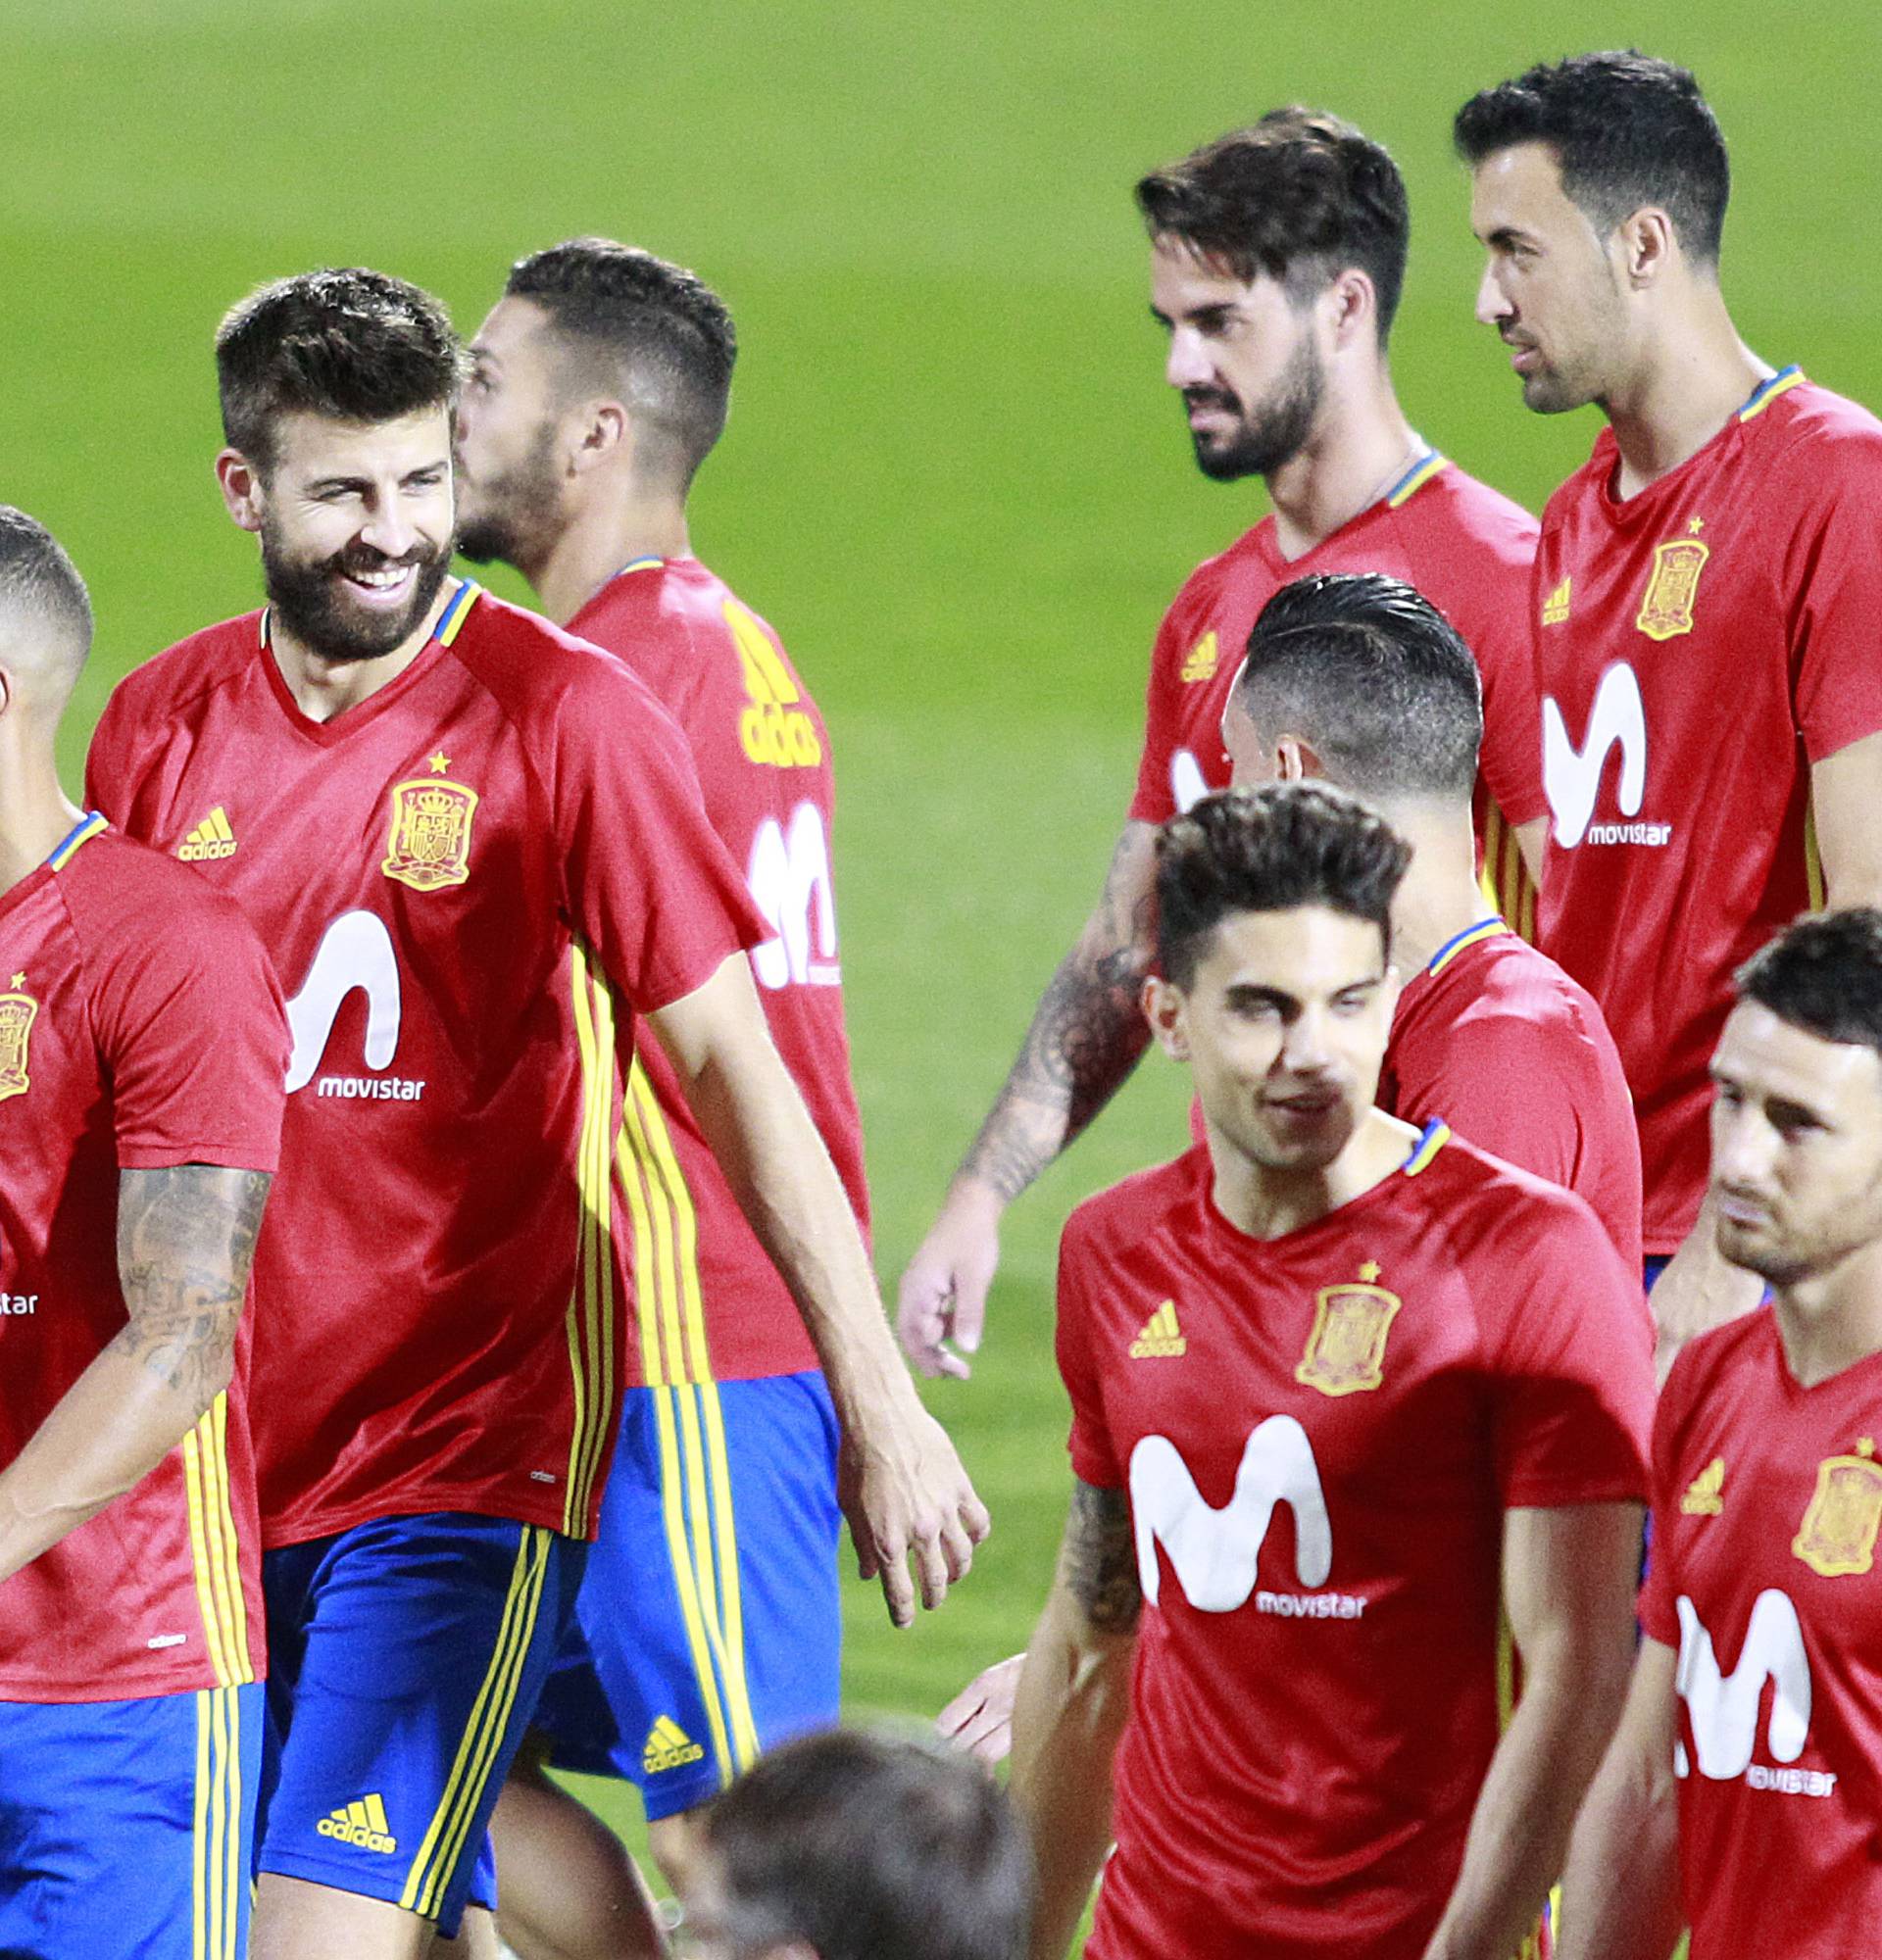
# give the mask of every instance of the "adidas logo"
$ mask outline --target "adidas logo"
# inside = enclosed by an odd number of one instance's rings
[[[1219,657],[1218,640],[1215,631],[1210,630],[1192,649],[1186,657],[1180,671],[1180,681],[1184,684],[1193,684],[1212,679],[1217,670]]]
[[[1542,624],[1546,626],[1563,623],[1569,616],[1571,598],[1571,576],[1567,576],[1547,596],[1542,611]]]
[[[1166,1299],[1154,1312],[1127,1350],[1129,1357],[1134,1359],[1178,1357],[1186,1352],[1186,1339],[1181,1333],[1173,1300]]]
[[[1722,1510],[1722,1489],[1724,1478],[1723,1457],[1715,1457],[1694,1479],[1681,1498],[1680,1509],[1683,1514],[1693,1516],[1718,1516]]]
[[[237,844],[223,808],[219,805],[189,832],[176,854],[182,861],[199,861],[224,858],[234,854]]]
[[[317,1834],[380,1854],[391,1854],[397,1851],[397,1840],[390,1833],[389,1824],[380,1794],[375,1792],[333,1811],[317,1824]]]
[[[651,1774],[668,1771],[700,1761],[704,1754],[703,1746],[693,1742],[670,1717],[664,1715],[658,1718],[649,1732],[643,1750],[643,1770]]]

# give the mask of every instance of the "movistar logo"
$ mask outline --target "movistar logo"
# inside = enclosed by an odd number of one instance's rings
[[[1254,1592],[1261,1551],[1276,1505],[1286,1503],[1294,1517],[1297,1577],[1302,1587],[1323,1588],[1331,1572],[1332,1541],[1329,1515],[1312,1446],[1299,1420],[1278,1414],[1261,1423],[1247,1439],[1230,1502],[1218,1511],[1203,1498],[1174,1444],[1161,1435],[1144,1436],[1130,1454],[1129,1485],[1141,1587],[1148,1602],[1158,1603],[1162,1576],[1156,1548],[1161,1544],[1189,1602],[1201,1612],[1231,1612],[1243,1606]]]
[[[370,910],[352,910],[339,915],[326,929],[298,993],[286,1003],[293,1049],[285,1087],[291,1095],[313,1080],[345,999],[356,990],[365,994],[369,1013],[364,1046],[366,1063],[376,1072],[388,1068],[396,1054],[401,1022],[401,984],[391,934],[382,920]]]
[[[1642,807],[1647,767],[1647,735],[1643,700],[1633,667],[1617,662],[1605,670],[1597,689],[1584,741],[1578,749],[1570,740],[1560,709],[1552,697],[1542,702],[1545,788],[1553,814],[1555,842],[1563,849],[1574,849],[1588,834],[1609,751],[1618,745],[1621,755],[1617,801],[1621,814],[1635,817]],[[1660,841],[1640,837],[1601,838],[1592,841],[1640,842]]]
[[[1770,1755],[1780,1764],[1794,1763],[1806,1747],[1812,1706],[1812,1679],[1797,1611],[1785,1592],[1774,1588],[1762,1591],[1755,1600],[1736,1668],[1729,1676],[1720,1671],[1711,1638],[1689,1597],[1681,1594],[1675,1601],[1681,1636],[1675,1685],[1687,1707],[1701,1775],[1713,1782],[1744,1777],[1752,1763],[1759,1709],[1767,1682],[1772,1691],[1765,1735]],[[1690,1772],[1685,1747],[1677,1744],[1674,1767],[1682,1778]]]

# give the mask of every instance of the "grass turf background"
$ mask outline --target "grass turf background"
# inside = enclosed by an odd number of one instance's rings
[[[1161,610],[1189,567],[1261,514],[1257,486],[1213,487],[1196,474],[1145,306],[1145,255],[1128,195],[1135,174],[1280,100],[1333,106],[1392,147],[1411,181],[1414,249],[1393,355],[1403,399],[1425,436],[1533,508],[1587,450],[1596,417],[1528,417],[1493,338],[1469,318],[1478,264],[1448,121],[1465,94],[1541,57],[1630,41],[1693,64],[1723,120],[1738,174],[1724,270],[1740,327],[1759,353],[1873,402],[1882,399],[1870,104],[1882,58],[1875,13],[1853,2],[1784,18],[1738,0],[1480,6],[1108,6],[700,0],[672,9],[485,0],[363,11],[328,0],[6,0],[0,84],[0,496],[49,520],[89,577],[100,619],[97,654],[64,735],[70,786],[102,698],[120,673],[180,634],[255,602],[254,547],[223,518],[208,466],[218,442],[208,339],[224,305],[259,280],[320,263],[374,263],[437,289],[471,329],[516,255],[581,229],[628,237],[700,268],[730,300],[744,341],[731,430],[695,496],[695,547],[782,630],[832,723],[840,777],[838,874],[852,1025],[878,1214],[878,1265],[889,1290],[1007,1063],[1037,991],[1094,894],[1129,789],[1145,654]],[[933,1392],[997,1518],[972,1579],[941,1615],[895,1637],[872,1590],[851,1587],[848,1692],[856,1709],[930,1712],[982,1662],[1021,1644],[1046,1582],[1067,1484],[1048,1333],[1055,1231],[1077,1197],[1181,1145],[1181,1085],[1151,1065],[1095,1132],[1011,1217],[986,1348],[971,1383]]]

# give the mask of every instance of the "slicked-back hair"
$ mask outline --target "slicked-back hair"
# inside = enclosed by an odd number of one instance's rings
[[[72,649],[74,668],[89,649],[93,630],[93,614],[87,588],[74,562],[45,525],[13,506],[0,505],[0,621],[19,621],[29,630],[38,623]]]
[[[1735,979],[1740,997],[1763,1005],[1785,1022],[1828,1042],[1866,1046],[1882,1054],[1882,911],[1871,906],[1808,914],[1795,921],[1738,969]]]
[[[1730,187],[1729,161],[1720,127],[1690,71],[1633,50],[1592,53],[1533,68],[1513,79],[1482,90],[1460,109],[1454,122],[1455,147],[1472,168],[1499,151],[1532,142],[1546,145],[1557,158],[1564,192],[1604,238],[1636,210],[1652,205],[1665,210],[1687,259],[1711,268],[1718,262]]]
[[[265,285],[231,308],[219,328],[215,347],[225,440],[264,471],[275,462],[274,423],[284,414],[303,413],[367,424],[386,422],[435,407],[454,408],[465,372],[461,346],[442,304],[417,285],[373,270],[323,269]]]
[[[1174,985],[1188,989],[1214,930],[1225,917],[1244,912],[1277,912],[1318,906],[1377,925],[1386,958],[1390,953],[1390,908],[1411,858],[1410,846],[1380,817],[1351,796],[1326,784],[1299,782],[1230,790],[1204,798],[1161,828],[1156,839],[1157,945],[1161,971]]]
[[[582,386],[601,369],[627,381],[637,420],[666,438],[665,468],[684,488],[717,442],[724,426],[737,346],[732,318],[722,301],[697,274],[644,250],[602,238],[584,237],[564,242],[517,262],[505,291],[541,309],[579,358],[572,377]]]
[[[1238,704],[1265,738],[1294,735],[1311,745],[1332,782],[1364,798],[1468,802],[1474,788],[1482,734],[1481,683],[1477,663],[1465,643],[1440,611],[1411,585],[1383,574],[1315,574],[1293,581],[1272,595],[1254,625],[1236,691]]]
[[[1263,273],[1283,283],[1296,305],[1304,304],[1349,268],[1365,271],[1375,291],[1378,345],[1386,346],[1403,286],[1411,226],[1403,176],[1387,150],[1336,116],[1294,105],[1269,112],[1250,127],[1231,132],[1138,181],[1135,197],[1153,239],[1178,242],[1198,258],[1249,283]]]
[[[768,1752],[709,1806],[704,1821],[705,1845],[718,1862],[728,1944],[741,1957],[797,1939],[824,1960],[1022,1960],[1027,1945],[1035,1884],[1030,1848],[1006,1792],[968,1759],[924,1743],[843,1729],[792,1740]]]

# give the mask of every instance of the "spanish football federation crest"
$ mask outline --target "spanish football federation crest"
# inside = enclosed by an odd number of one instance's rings
[[[1636,621],[1637,629],[1658,643],[1692,632],[1694,625],[1694,606],[1702,569],[1709,556],[1709,548],[1694,536],[1665,541],[1655,548],[1654,565]]]
[[[25,1093],[31,1087],[28,1070],[30,1032],[38,1011],[38,1004],[23,991],[26,979],[23,972],[12,976],[12,990],[0,995],[0,1102]]]
[[[1792,1547],[1796,1555],[1819,1575],[1831,1577],[1869,1572],[1882,1516],[1882,1464],[1874,1460],[1874,1443],[1866,1437],[1857,1446],[1858,1453],[1829,1457],[1820,1464],[1813,1495]]]
[[[1382,1364],[1389,1329],[1403,1302],[1399,1296],[1375,1284],[1381,1268],[1369,1260],[1361,1269],[1361,1281],[1324,1288],[1317,1294],[1315,1316],[1304,1355],[1294,1374],[1299,1382],[1332,1397],[1376,1389],[1382,1385]]]
[[[442,777],[449,760],[441,753],[431,759],[432,777],[409,779],[396,785],[391,792],[392,813],[387,856],[380,866],[385,875],[421,893],[467,882],[472,822],[479,800],[476,791]]]

